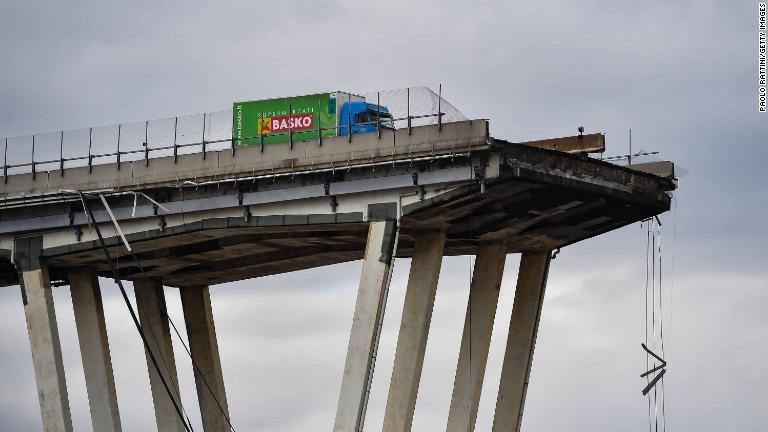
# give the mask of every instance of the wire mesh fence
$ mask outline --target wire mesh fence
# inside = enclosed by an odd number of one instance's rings
[[[35,173],[71,168],[115,163],[120,162],[149,163],[149,159],[195,153],[200,153],[204,156],[209,152],[234,149],[237,143],[233,138],[233,109],[208,113],[63,131],[43,133],[0,139],[3,155],[3,176],[26,173]],[[358,133],[354,126],[364,124],[376,123],[375,131],[388,128],[402,129],[425,125],[450,123],[467,119],[461,112],[443,98],[440,88],[437,93],[425,87],[411,87],[403,89],[366,93],[360,96],[365,102],[387,109],[391,115],[392,126],[382,127],[384,119],[379,115],[367,121],[350,118],[347,130],[354,134]],[[273,134],[265,133],[251,138],[261,140]],[[337,125],[332,128],[338,135],[341,128]],[[289,131],[290,139],[296,133]]]

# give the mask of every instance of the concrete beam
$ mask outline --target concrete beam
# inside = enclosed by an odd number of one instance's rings
[[[673,162],[667,161],[659,161],[655,162],[652,162],[628,165],[628,167],[634,170],[651,174],[661,177],[672,179],[675,179],[675,167]]]
[[[528,146],[553,150],[569,153],[596,153],[605,151],[605,136],[601,133],[591,134],[539,140],[520,143]]]
[[[367,402],[369,386],[378,345],[378,339],[391,273],[391,264],[396,246],[396,221],[375,221],[370,224],[350,337],[333,431],[339,432],[357,432],[362,429]]]
[[[393,369],[387,402],[383,430],[391,432],[400,431],[410,431],[414,413],[433,308],[446,238],[445,231],[433,231],[416,234],[414,251],[405,298]]]
[[[550,261],[551,251],[542,252],[526,252],[522,254],[511,320],[496,406],[493,428],[493,432],[519,431],[520,428],[538,327],[540,319]]]
[[[503,243],[480,245],[475,262],[463,332],[448,419],[447,432],[469,432],[474,431],[489,350],[507,250]]]
[[[47,432],[72,431],[73,429],[58,331],[49,276],[46,266],[34,260],[36,264],[31,267],[23,268],[19,277],[31,349],[42,419],[43,431]]]
[[[162,282],[157,278],[134,280],[134,288],[141,327],[145,333],[150,348],[154,354],[177,403],[181,404],[178,381],[165,300]],[[166,391],[147,351],[146,357],[158,431],[185,431],[184,425],[176,412],[173,402]]]
[[[107,333],[106,328],[101,294],[96,273],[93,268],[81,268],[69,271],[69,279],[75,319],[82,359],[89,402],[92,426],[95,432],[118,432],[122,430],[117,400]]]
[[[204,432],[224,432],[230,430],[229,413],[214,323],[209,290],[208,286],[181,287],[180,291],[190,349],[194,363],[195,379]]]

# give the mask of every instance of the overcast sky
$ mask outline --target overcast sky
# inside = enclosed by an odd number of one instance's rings
[[[768,115],[757,113],[757,1],[650,1],[398,2],[185,2],[0,1],[0,137],[229,109],[233,101],[337,90],[363,92],[443,83],[444,96],[469,118],[489,118],[494,137],[519,140],[572,135],[578,126],[606,133],[608,154],[625,154],[628,128],[632,128],[634,148],[657,151],[688,171],[675,195],[675,211],[663,216],[665,327],[668,368],[665,382],[669,431],[763,431],[768,423],[768,284],[765,251]],[[648,402],[640,395],[645,359],[639,345],[643,338],[646,231],[637,224],[564,249],[552,264],[523,422],[523,431],[646,431]],[[212,298],[231,417],[238,431],[290,431],[331,430],[360,270],[360,262],[212,287]],[[440,430],[445,428],[468,292],[470,257],[457,257],[444,260],[414,421],[414,431]],[[0,288],[0,429],[7,432],[40,430],[41,422],[20,291],[17,287]],[[144,352],[113,283],[102,280],[123,430],[151,430],[154,422]],[[366,425],[368,431],[381,428],[409,262],[396,262]],[[75,431],[92,429],[69,291],[65,286],[54,293]],[[519,257],[508,256],[478,421],[477,431],[490,430]],[[176,342],[183,402],[197,426],[199,417],[191,364]],[[184,322],[177,290],[166,290],[171,314],[178,324]]]

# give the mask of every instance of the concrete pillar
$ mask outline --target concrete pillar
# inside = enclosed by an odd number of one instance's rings
[[[204,432],[223,432],[230,431],[228,407],[221,366],[208,286],[181,287],[181,298],[189,341],[189,346],[195,366],[194,371],[197,391]]]
[[[396,245],[396,221],[391,220],[370,222],[367,242],[349,342],[333,431],[342,432],[356,432],[362,429],[369,381],[371,377],[378,341],[380,321],[383,315],[386,293],[389,284],[391,263]]]
[[[102,299],[97,276],[93,269],[78,269],[68,272],[75,319],[84,371],[90,409],[93,432],[121,432],[121,427],[110,353],[103,309]]]
[[[415,249],[412,260],[406,292],[393,369],[386,407],[383,430],[388,432],[401,431],[410,431],[416,402],[431,319],[443,254],[446,235],[442,230],[417,234],[415,241]]]
[[[511,320],[499,389],[493,426],[493,432],[519,431],[521,423],[528,382],[546,285],[551,251],[527,252],[522,254]]]
[[[73,431],[65,375],[49,276],[46,266],[38,264],[30,268],[22,269],[19,276],[31,349],[42,419],[43,432]]]
[[[134,286],[140,323],[148,341],[150,348],[154,354],[177,403],[181,404],[177,375],[169,325],[166,315],[166,306],[162,283],[158,278],[134,280]],[[146,353],[146,357],[158,431],[185,431],[185,428],[174,407],[173,403],[165,389],[148,353]]]
[[[481,245],[476,257],[470,291],[453,391],[447,425],[447,432],[463,432],[474,431],[477,413],[487,361],[497,305],[507,251],[505,245],[500,243]]]

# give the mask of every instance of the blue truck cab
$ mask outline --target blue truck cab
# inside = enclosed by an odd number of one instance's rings
[[[377,131],[377,124],[379,124],[382,130],[394,130],[394,124],[392,115],[386,107],[361,101],[349,101],[343,103],[340,113],[339,126],[339,135],[349,135],[350,125],[353,134],[372,132]]]

